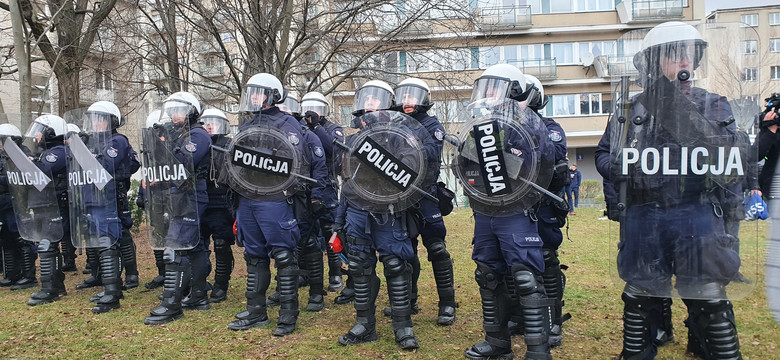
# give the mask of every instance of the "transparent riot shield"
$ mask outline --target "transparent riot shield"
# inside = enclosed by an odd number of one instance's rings
[[[764,278],[766,283],[766,293],[768,305],[773,314],[776,321],[780,322],[780,165],[774,171],[771,186],[771,194],[767,194],[769,199],[768,203],[770,220],[768,227],[767,243],[767,255],[765,268],[766,270]],[[770,171],[765,169],[764,171]]]
[[[632,60],[610,68],[615,94],[615,107],[605,134],[609,139],[609,179],[616,191],[619,221],[612,224],[610,229],[613,266],[612,277],[616,286],[635,295],[700,299],[738,299],[750,294],[757,278],[757,224],[744,221],[743,200],[754,185],[749,180],[757,174],[757,152],[744,128],[738,127],[730,99],[741,98],[751,85],[739,75],[751,60],[740,54],[738,45],[755,35],[736,24],[704,24],[696,28],[675,21],[649,30],[628,32],[618,40],[618,52]]]
[[[168,248],[175,250],[184,250],[193,248],[198,244],[200,236],[200,222],[196,192],[197,179],[191,159],[192,153],[197,150],[197,145],[190,141],[190,128],[186,121],[170,119],[164,112],[158,121],[150,120],[140,124],[142,144],[141,154],[143,163],[142,172],[143,178],[141,188],[143,194],[148,236],[151,247],[156,250]]]
[[[300,135],[300,131],[288,123],[284,122],[275,126],[269,122],[262,121],[250,126],[243,127],[233,138],[226,149],[222,150],[225,161],[223,171],[220,171],[220,182],[229,184],[232,189],[244,197],[255,200],[267,200],[282,199],[309,178],[302,174],[308,163],[305,159],[302,150],[302,139]]]
[[[48,161],[57,159],[40,159],[40,155],[36,154],[44,145],[44,139],[37,140],[29,139],[23,143],[14,141],[10,138],[6,138],[2,145],[2,153],[5,163],[5,169],[12,202],[20,235],[23,239],[37,243],[43,241],[56,242],[61,240],[64,234],[64,226],[63,219],[58,202],[58,191],[55,180],[50,171],[44,171],[39,166],[41,161]],[[19,125],[18,116],[4,114],[10,122]]]
[[[119,163],[124,155],[111,145],[111,121],[99,114],[90,114],[84,109],[71,110],[63,117],[68,124],[76,125],[82,132],[69,131],[64,139],[69,152],[68,163],[68,196],[71,236],[71,240],[76,248],[106,248],[115,244],[122,234],[122,226],[118,215],[116,185],[114,179],[115,165]]]
[[[416,203],[424,196],[431,196],[419,187],[425,176],[427,160],[425,147],[432,143],[430,135],[417,120],[399,112],[391,111],[368,112],[355,120],[364,127],[359,132],[347,138],[346,144],[337,144],[344,152],[341,164],[341,173],[343,181],[342,194],[352,206],[367,211],[382,213],[391,213],[404,210]]]
[[[470,104],[460,116],[465,121],[457,134],[457,140],[449,138],[444,152],[451,154],[451,165],[462,186],[471,206],[475,211],[494,216],[502,216],[520,213],[536,204],[542,196],[551,196],[560,199],[546,190],[552,177],[553,164],[554,158],[552,144],[548,141],[547,131],[541,119],[531,110],[512,100],[503,100],[485,99]]]

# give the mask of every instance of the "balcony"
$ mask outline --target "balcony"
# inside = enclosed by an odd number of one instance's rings
[[[477,21],[480,28],[484,30],[513,29],[514,28],[530,28],[532,25],[531,6],[509,6],[507,7],[489,7],[477,9]]]
[[[524,74],[532,75],[541,80],[557,79],[557,63],[555,58],[551,59],[532,59],[526,60],[508,61],[507,63],[515,66],[522,70]]]
[[[607,56],[606,66],[607,72],[604,77],[634,76],[638,75],[638,71],[634,65],[633,60],[634,56],[632,55],[628,56],[623,55],[619,56]],[[597,71],[598,74],[598,68]]]
[[[648,22],[655,22],[684,18],[682,0],[626,0],[615,6],[622,23],[626,24]]]

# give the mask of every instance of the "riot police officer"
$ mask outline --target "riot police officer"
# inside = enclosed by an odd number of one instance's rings
[[[7,174],[8,164],[9,159],[3,151],[0,160],[0,223],[0,243],[2,247],[3,265],[3,280],[0,280],[0,287],[9,287],[13,290],[29,288],[37,285],[35,263],[37,255],[31,243],[24,241],[20,235],[12,203]],[[22,144],[23,137],[19,129],[11,124],[0,124],[0,151],[4,142],[9,139],[22,149],[25,154],[31,156],[30,150]]]
[[[286,336],[294,331],[299,313],[298,302],[298,266],[295,252],[300,236],[292,205],[288,200],[287,189],[270,190],[258,189],[267,185],[268,181],[248,181],[242,176],[276,176],[267,173],[273,170],[254,167],[229,172],[231,188],[238,193],[237,232],[245,248],[244,256],[247,263],[247,309],[235,315],[237,319],[227,325],[231,330],[245,330],[270,324],[267,314],[266,293],[271,281],[270,258],[274,259],[277,270],[277,287],[280,294],[279,322],[273,332],[273,336]],[[251,77],[245,87],[240,100],[241,122],[239,133],[231,143],[231,156],[238,156],[238,144],[252,145],[257,151],[272,145],[259,142],[265,139],[272,140],[278,132],[284,137],[283,143],[277,144],[288,150],[286,155],[276,151],[278,156],[285,155],[285,159],[274,158],[277,165],[286,167],[301,163],[305,154],[303,147],[301,126],[295,118],[281,111],[276,105],[283,102],[285,91],[280,81],[272,74],[260,73]],[[281,181],[287,185],[291,177],[285,177]]]
[[[745,176],[741,163],[732,163],[730,169],[699,171],[697,151],[706,151],[712,164],[726,162],[718,154],[726,151],[740,151],[730,106],[726,98],[692,85],[693,73],[704,63],[708,43],[696,28],[682,22],[668,22],[655,26],[642,38],[642,48],[634,57],[634,64],[639,72],[638,83],[644,91],[629,99],[626,93],[617,108],[630,110],[611,119],[596,151],[596,165],[599,173],[616,188],[620,227],[620,239],[617,262],[619,275],[626,282],[622,296],[624,304],[623,347],[621,359],[650,359],[656,356],[660,330],[671,330],[671,314],[665,314],[665,302],[672,294],[672,276],[676,277],[675,288],[688,309],[688,352],[706,359],[740,359],[741,355],[732,305],[726,294],[726,286],[739,270],[740,256],[732,247],[736,239],[724,232],[723,207],[728,180]],[[633,154],[664,152],[666,170],[654,172],[647,163],[633,163]],[[731,158],[749,158],[746,153]],[[685,153],[690,149],[696,149],[693,154]]]
[[[209,301],[213,303],[218,303],[226,299],[229,282],[234,265],[234,259],[231,246],[235,244],[232,226],[235,221],[234,213],[230,199],[231,195],[227,184],[218,182],[220,169],[224,165],[218,155],[221,153],[213,151],[209,178],[207,190],[209,198],[209,203],[201,223],[201,236],[208,242],[209,238],[213,237],[215,258],[214,283],[210,296]],[[204,111],[201,120],[205,129],[211,136],[213,146],[225,148],[230,140],[228,136],[230,124],[225,114],[218,109],[210,108]]]
[[[535,211],[538,221],[538,227],[539,235],[543,242],[544,272],[542,276],[543,283],[548,298],[555,301],[552,316],[552,326],[550,330],[549,341],[551,347],[560,346],[562,341],[562,323],[569,318],[569,314],[562,314],[563,296],[566,280],[558,256],[558,249],[564,239],[560,228],[566,224],[567,204],[561,201],[557,201],[549,196],[543,196]],[[525,74],[527,81],[527,86],[531,89],[525,102],[543,121],[548,131],[549,140],[554,144],[555,166],[553,173],[553,177],[547,190],[564,199],[563,189],[570,179],[568,175],[566,135],[560,124],[551,118],[542,116],[540,112],[546,106],[548,99],[545,95],[541,82],[533,75]],[[512,334],[522,334],[522,311],[519,307],[513,309],[509,327]],[[510,287],[514,286],[513,282],[506,280]],[[509,294],[516,294],[511,289]]]
[[[439,310],[437,324],[445,326],[452,325],[455,320],[456,309],[458,305],[455,301],[453,263],[445,243],[446,231],[441,211],[437,203],[424,196],[413,211],[423,243],[428,252],[428,259],[431,263],[439,297]],[[439,176],[443,143],[445,133],[444,128],[436,116],[431,116],[426,112],[434,105],[431,101],[430,88],[424,81],[416,78],[409,78],[400,82],[395,89],[395,108],[404,113],[413,117],[423,125],[429,133],[435,145],[435,150],[428,159],[428,170],[422,188],[427,191],[433,196],[437,195],[439,186],[438,181]],[[417,299],[417,283],[420,273],[420,263],[417,255],[418,239],[413,237],[412,246],[415,251],[415,258],[411,261],[412,269],[412,289],[411,306],[414,313],[418,312]],[[385,315],[390,315],[390,308],[385,308]]]
[[[163,324],[177,319],[183,316],[182,309],[206,310],[210,308],[207,292],[207,284],[206,279],[210,271],[209,251],[204,239],[200,235],[200,220],[208,205],[207,180],[210,161],[211,138],[199,122],[202,111],[200,102],[190,92],[177,92],[168,97],[163,104],[163,112],[171,119],[170,123],[160,125],[159,141],[161,148],[157,151],[149,151],[145,156],[163,156],[166,166],[181,169],[175,173],[164,173],[160,181],[151,181],[158,175],[147,173],[145,181],[146,189],[146,207],[148,213],[153,197],[167,194],[169,203],[167,215],[167,232],[162,239],[152,238],[162,242],[155,247],[164,248],[165,278],[161,304],[150,312],[144,323],[148,325]],[[183,291],[190,290],[189,294],[183,299]],[[160,215],[149,213],[149,217]],[[155,140],[145,138],[144,142]]]
[[[344,142],[344,133],[342,127],[328,120],[330,113],[330,106],[325,96],[318,92],[310,92],[304,95],[301,105],[301,113],[306,124],[313,133],[320,139],[325,156],[328,173],[328,181],[322,192],[322,203],[325,207],[322,215],[318,219],[321,234],[323,239],[329,237],[332,232],[332,227],[338,202],[338,180],[334,171],[334,145],[334,141]],[[341,266],[342,262],[326,243],[320,246],[326,249],[328,261],[328,291],[333,292],[340,290],[343,286]]]
[[[345,184],[342,190],[342,196],[346,201],[342,200],[335,223],[344,225],[348,245],[349,275],[354,282],[356,318],[355,324],[346,334],[339,337],[339,344],[350,345],[377,340],[376,325],[376,301],[380,281],[376,274],[377,253],[384,266],[392,314],[392,326],[397,344],[404,350],[417,349],[419,345],[415,336],[411,319],[411,267],[409,263],[414,256],[409,233],[410,229],[405,209],[413,203],[398,207],[392,203],[383,211],[377,211],[373,203],[383,197],[365,193],[365,185],[357,182],[382,181],[383,177],[380,172],[371,167],[369,158],[365,158],[354,168],[342,165]],[[393,106],[393,90],[385,81],[373,80],[365,83],[355,94],[354,106],[355,124],[362,128],[363,135],[354,135],[347,143],[360,148],[347,155],[350,160],[363,150],[372,149],[374,156],[380,156],[396,165],[385,164],[389,172],[389,167],[399,168],[397,162],[390,157],[404,158],[406,150],[416,150],[419,168],[425,169],[427,156],[435,151],[435,145],[426,130],[416,121],[395,112],[383,111]],[[371,138],[373,127],[389,124],[400,131],[405,131],[405,135],[377,134],[377,140]],[[386,179],[388,183],[382,187],[386,188],[393,183]],[[387,148],[380,151],[382,144]]]
[[[475,279],[480,289],[484,320],[485,340],[474,345],[465,351],[465,356],[470,359],[513,358],[510,334],[507,322],[511,307],[522,307],[525,341],[527,349],[525,359],[550,359],[549,335],[551,302],[548,298],[543,285],[544,259],[542,246],[533,209],[550,180],[555,156],[548,130],[536,114],[519,102],[527,100],[533,88],[527,85],[526,78],[518,68],[507,64],[499,64],[486,69],[475,82],[468,113],[470,119],[463,124],[456,170],[474,210],[475,223],[472,258],[476,263]],[[513,285],[517,301],[510,304],[507,291]],[[511,278],[511,285],[507,287],[507,278]]]
[[[163,256],[163,250],[155,249],[153,251],[155,261],[155,265],[157,269],[158,275],[144,285],[146,289],[154,289],[163,286],[164,282],[165,268],[165,264]],[[161,128],[160,120],[170,123],[170,118],[164,118],[160,110],[154,110],[148,115],[145,123],[144,124],[142,132],[155,132],[156,128]],[[143,184],[141,184],[137,191],[136,206],[142,209],[145,209],[145,193]],[[142,136],[143,139],[147,138],[146,136]],[[87,253],[88,258],[89,260],[89,253]],[[154,201],[154,199],[150,199],[150,201]]]
[[[53,235],[30,240],[38,243],[38,254],[40,258],[41,276],[41,290],[31,295],[28,305],[33,306],[58,300],[60,295],[67,295],[65,288],[62,267],[63,262],[58,243],[63,240],[70,243],[68,216],[67,187],[67,169],[66,150],[64,144],[64,136],[67,132],[66,123],[61,117],[54,115],[44,115],[35,119],[25,137],[31,139],[38,147],[37,151],[33,157],[33,162],[43,173],[51,176],[53,185],[40,192],[29,192],[27,203],[16,209],[18,216],[32,216],[22,220],[22,227],[32,227],[31,231],[40,234]]]

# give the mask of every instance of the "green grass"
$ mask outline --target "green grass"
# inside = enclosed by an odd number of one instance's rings
[[[344,359],[369,358],[461,359],[464,349],[483,338],[478,288],[473,278],[474,264],[471,258],[471,238],[474,223],[470,210],[456,210],[457,213],[445,218],[448,226],[448,245],[454,259],[456,296],[460,304],[456,325],[449,327],[436,327],[437,299],[429,262],[423,261],[420,283],[420,314],[415,316],[415,330],[422,348],[414,352],[402,352],[394,342],[389,320],[379,315],[378,324],[379,341],[345,348],[337,343],[337,337],[349,330],[354,320],[354,310],[351,305],[334,305],[332,293],[326,298],[326,309],[319,313],[301,313],[295,334],[282,338],[270,336],[277,317],[276,308],[269,309],[272,322],[268,327],[244,332],[232,332],[225,326],[245,305],[244,293],[246,273],[240,248],[234,249],[237,262],[227,302],[212,305],[212,310],[187,312],[184,318],[164,326],[144,326],[143,319],[158,302],[159,290],[136,289],[126,292],[121,309],[102,315],[93,315],[88,300],[97,290],[74,290],[86,275],[68,273],[66,283],[70,294],[55,303],[32,308],[25,304],[31,291],[0,290],[3,325],[0,329],[0,358],[238,358]],[[564,345],[552,351],[556,359],[609,359],[617,356],[621,348],[622,332],[620,288],[612,283],[615,244],[610,239],[610,228],[615,233],[615,223],[597,220],[600,210],[581,208],[571,218],[569,233],[570,241],[565,239],[560,251],[561,262],[569,266],[564,309],[574,317],[564,325]],[[747,276],[758,281],[750,296],[734,303],[740,338],[745,359],[777,359],[775,351],[780,342],[780,329],[767,308],[764,292],[763,273],[763,241],[766,224],[743,224],[743,259],[756,265],[742,267]],[[676,342],[661,349],[658,359],[684,359],[687,331],[683,324],[686,313],[681,301],[676,300],[673,305]],[[144,240],[137,236],[142,283],[148,281],[155,273],[153,257]],[[516,357],[521,358],[525,348],[520,337],[513,340]],[[379,310],[388,303],[384,284],[378,302]],[[304,308],[308,289],[304,287],[299,298]],[[83,268],[85,256],[77,260],[79,270]],[[421,245],[421,259],[427,257]]]

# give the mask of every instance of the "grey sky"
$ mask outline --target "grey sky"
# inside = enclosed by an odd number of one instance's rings
[[[705,10],[707,14],[715,10],[720,9],[742,8],[749,7],[768,5],[776,5],[780,2],[777,0],[712,0],[706,0]]]

